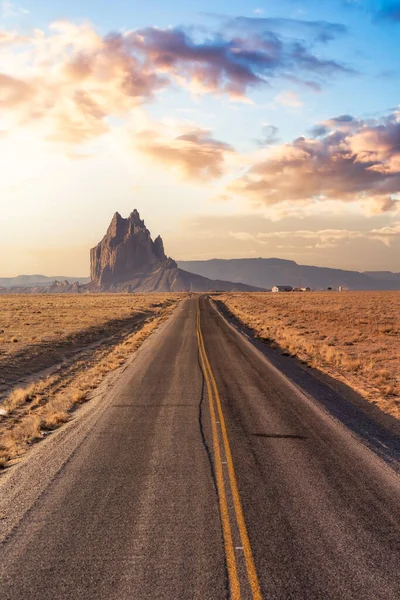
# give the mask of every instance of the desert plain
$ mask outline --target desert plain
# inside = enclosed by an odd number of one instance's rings
[[[0,466],[23,453],[28,447],[68,420],[76,406],[87,401],[107,374],[121,366],[146,337],[170,314],[184,295],[155,293],[139,295],[120,294],[96,295],[0,295]]]
[[[166,319],[187,294],[169,293],[144,294],[42,295],[0,295],[0,466],[23,454],[28,447],[70,419],[77,406],[90,399],[105,376],[122,365],[132,353],[161,322]],[[400,418],[400,292],[311,292],[307,293],[227,293],[215,295],[215,301],[222,304],[239,323],[251,329],[254,336],[289,358],[296,357],[305,367],[310,366],[330,376],[331,380],[343,383],[381,411],[395,418]]]

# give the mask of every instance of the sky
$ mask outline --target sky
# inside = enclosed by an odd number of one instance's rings
[[[348,269],[400,271],[400,1],[344,0],[287,0],[247,3],[230,0],[128,2],[21,0],[21,4],[0,0],[0,277],[37,273],[48,275],[85,276],[89,273],[89,251],[103,236],[115,211],[126,217],[136,207],[154,237],[161,233],[167,253],[177,260],[258,257],[280,257],[307,264]]]

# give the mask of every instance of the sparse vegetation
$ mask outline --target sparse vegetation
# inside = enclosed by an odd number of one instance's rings
[[[32,443],[69,420],[73,409],[90,399],[91,395],[108,373],[122,365],[129,356],[160,323],[168,317],[183,295],[179,294],[150,294],[146,295],[86,296],[54,296],[50,298],[11,296],[0,297],[3,311],[0,318],[0,329],[5,329],[13,324],[24,344],[17,349],[9,350],[6,339],[0,343],[0,381],[3,391],[3,400],[0,404],[0,467],[4,467],[10,460],[24,452]],[[22,376],[32,368],[32,363],[37,366],[31,381],[21,385]],[[61,319],[62,329],[55,335],[54,324]],[[35,342],[31,342],[32,337],[28,330],[32,327],[36,331]],[[14,324],[11,317],[12,311],[18,316]],[[52,373],[47,374],[50,364]]]
[[[153,311],[155,304],[163,305],[167,301],[180,296],[176,294],[129,294],[103,295],[97,294],[89,295],[0,295],[0,354],[15,353],[29,346],[34,339],[35,344],[53,342],[78,334],[83,330],[88,330],[93,327],[105,327],[115,319],[125,319],[142,312]]]
[[[347,384],[386,413],[400,419],[400,292],[347,292],[343,293],[294,293],[270,294],[266,293],[242,294],[225,294],[218,297],[233,315],[253,330],[257,337],[280,350],[284,356],[296,356],[302,363],[310,365]]]

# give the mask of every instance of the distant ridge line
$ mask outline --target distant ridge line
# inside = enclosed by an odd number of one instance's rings
[[[275,285],[290,285],[296,287],[300,278],[302,285],[317,289],[335,288],[341,285],[354,290],[400,290],[400,272],[370,270],[362,272],[350,270],[299,264],[295,260],[286,259],[257,257],[259,258],[245,258],[223,259],[215,258],[207,260],[183,261],[177,261],[178,267],[184,270],[204,277],[248,285],[259,288],[270,289]],[[83,285],[89,283],[90,277],[48,276],[38,274],[0,278],[0,288],[23,287],[47,287],[56,281],[61,282],[67,281],[71,284],[77,283]]]
[[[350,270],[299,264],[292,260],[275,258],[260,258],[215,259],[194,261],[176,261],[179,267],[188,271],[213,279],[222,279],[266,289],[270,289],[276,285],[289,285],[296,288],[300,279],[303,286],[319,290],[329,288],[336,289],[342,286],[351,290],[369,290],[373,291],[386,290],[400,290],[400,273],[385,271],[370,271],[362,272]]]

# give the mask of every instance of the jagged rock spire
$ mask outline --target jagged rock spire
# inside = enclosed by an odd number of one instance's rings
[[[117,211],[114,215],[103,239],[90,251],[91,271],[91,280],[100,285],[114,285],[131,280],[141,274],[149,273],[163,266],[170,268],[176,267],[176,263],[170,259],[168,260],[164,252],[163,241],[159,235],[153,243],[149,232],[140,216],[138,210],[134,209],[127,219],[123,218]]]

